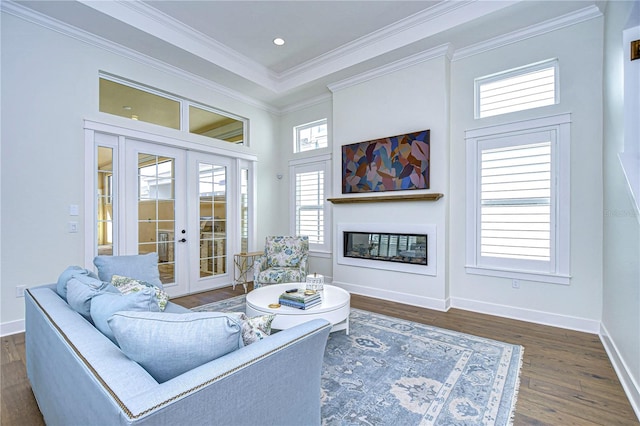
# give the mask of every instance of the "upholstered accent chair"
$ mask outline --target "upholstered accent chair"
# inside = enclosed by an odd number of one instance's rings
[[[265,245],[264,254],[255,260],[253,269],[254,273],[254,288],[258,288],[264,285],[275,284],[289,282],[304,282],[308,273],[308,261],[309,241],[307,236],[268,236],[265,240]]]

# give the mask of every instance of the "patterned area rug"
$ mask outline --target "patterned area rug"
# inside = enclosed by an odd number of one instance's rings
[[[523,352],[523,347],[399,319],[353,308],[350,317],[350,335],[342,331],[331,333],[326,347],[322,377],[322,423],[327,425],[508,425],[513,423]],[[195,311],[245,312],[245,296],[237,297],[195,308]]]

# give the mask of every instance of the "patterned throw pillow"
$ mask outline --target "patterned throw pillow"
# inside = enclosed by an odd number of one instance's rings
[[[236,312],[228,314],[238,319],[242,322],[242,336],[245,347],[250,344],[263,339],[271,333],[271,324],[275,318],[275,314],[266,314],[266,315],[249,318],[244,312]]]
[[[155,291],[160,311],[164,311],[170,296],[162,289],[147,282],[117,275],[113,275],[111,279],[111,284],[119,290],[123,294],[128,294],[140,291],[151,286]]]

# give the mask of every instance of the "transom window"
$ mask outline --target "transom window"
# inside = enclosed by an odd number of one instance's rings
[[[475,79],[475,118],[482,118],[550,105],[558,103],[558,61],[554,59],[510,70]]]
[[[235,144],[245,144],[247,132],[248,120],[229,113],[220,111],[208,106],[197,104],[191,101],[151,88],[135,83],[122,80],[112,76],[101,75],[99,79],[99,111],[131,119],[137,121],[142,121]]]
[[[314,150],[328,147],[327,126],[327,119],[320,120],[294,127],[294,151],[296,153]]]

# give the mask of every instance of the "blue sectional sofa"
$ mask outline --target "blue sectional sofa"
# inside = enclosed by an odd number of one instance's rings
[[[56,284],[28,289],[25,295],[26,311],[26,341],[27,373],[36,399],[47,425],[145,425],[149,424],[194,425],[320,425],[320,377],[325,346],[331,326],[326,320],[315,320],[280,332],[199,366],[160,384],[146,370],[126,356],[120,348],[71,307],[56,291]],[[169,302],[165,311],[175,313],[191,311]]]

